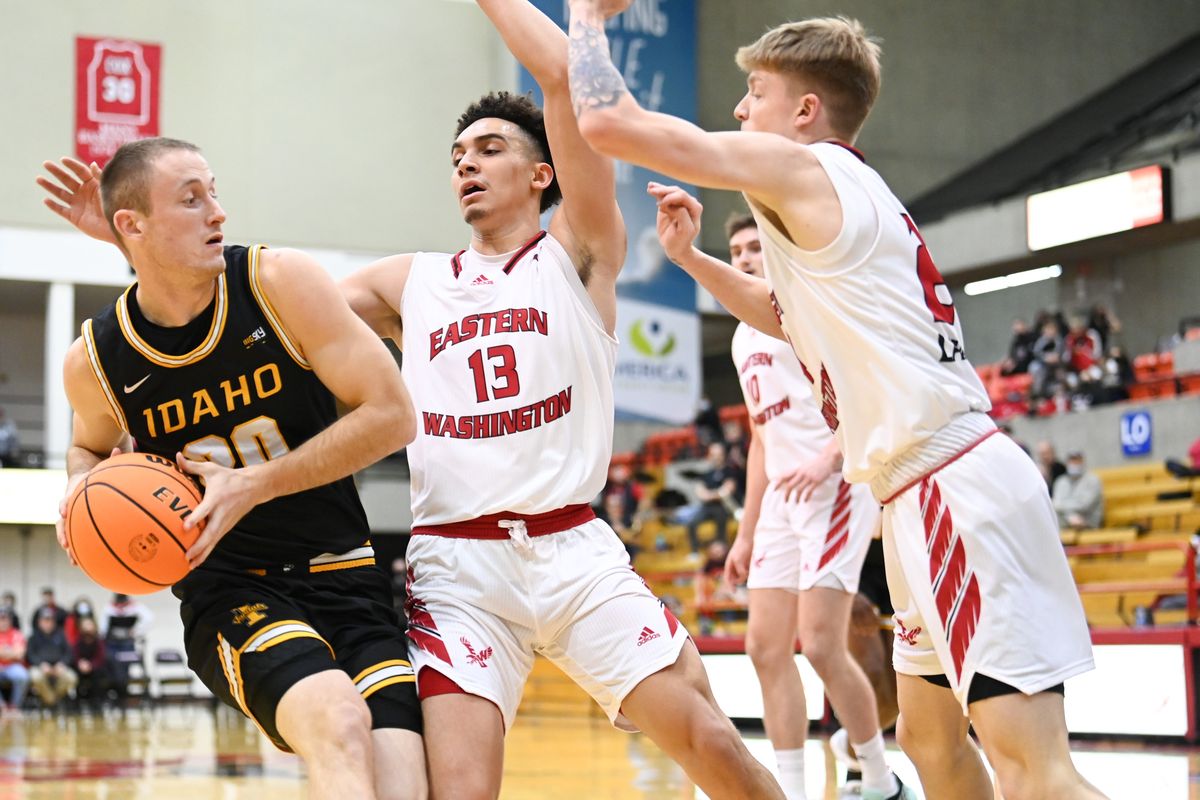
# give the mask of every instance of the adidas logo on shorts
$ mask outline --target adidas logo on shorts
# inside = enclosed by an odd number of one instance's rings
[[[643,628],[638,638],[637,645],[639,647],[654,639],[660,638],[660,634],[656,633],[648,627],[643,627]]]

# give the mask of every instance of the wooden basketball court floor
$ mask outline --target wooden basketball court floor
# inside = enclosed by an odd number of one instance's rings
[[[248,721],[226,708],[213,712],[206,703],[108,712],[102,715],[38,714],[0,721],[0,800],[290,800],[307,797],[302,766],[297,758],[275,751]],[[677,800],[702,797],[671,762],[645,737],[620,733],[596,714],[554,715],[532,713],[521,716],[508,737],[503,799],[508,800],[545,800],[549,798],[628,798],[638,800]],[[1123,743],[1077,743],[1075,759],[1082,772],[1115,800],[1200,800],[1200,749]],[[825,781],[827,763],[833,764],[823,738],[813,737],[806,748],[809,798],[827,800],[838,798],[836,784]],[[746,743],[757,757],[772,766],[770,747],[761,734],[746,734]],[[916,776],[895,745],[889,745],[888,759],[906,781]]]

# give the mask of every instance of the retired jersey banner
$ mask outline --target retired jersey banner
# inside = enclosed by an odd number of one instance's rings
[[[701,386],[700,327],[698,314],[623,298],[618,305],[617,334],[620,342],[614,380],[615,401],[619,416],[654,419],[677,424],[690,423],[696,415]]]
[[[619,161],[616,165],[617,197],[628,232],[627,258],[618,280],[620,353],[617,368],[615,400],[618,418],[639,417],[675,423],[692,422],[701,388],[699,319],[696,313],[696,283],[667,260],[656,235],[656,205],[645,189],[650,180],[672,184],[678,181]],[[694,0],[634,0],[627,11],[609,21],[606,27],[613,61],[627,86],[642,107],[695,121],[696,115],[696,13]],[[565,30],[569,19],[567,0],[530,0]],[[532,76],[521,68],[519,88],[523,92],[532,92],[539,105],[543,99]]]
[[[161,55],[161,45],[122,40],[76,37],[76,114],[75,155],[86,164],[94,161],[103,166],[121,145],[134,140],[159,135],[159,94]]]

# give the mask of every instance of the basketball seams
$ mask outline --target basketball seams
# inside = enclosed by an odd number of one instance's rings
[[[112,490],[140,510],[157,525],[175,542],[182,552],[186,553],[188,548],[179,541],[167,526],[166,526],[147,508],[141,504],[131,496],[121,489],[113,484],[105,482],[97,482],[94,486],[103,486]],[[89,480],[89,486],[92,485]]]
[[[101,467],[90,472],[89,477],[111,469],[129,467],[151,470],[164,476],[173,478],[176,482],[190,490],[196,502],[201,502],[203,497],[194,483],[186,474],[173,467],[169,467],[165,465],[151,466],[145,464],[127,463],[120,463],[105,467]]]
[[[87,496],[87,491],[91,484],[90,475],[85,481],[82,491],[85,507],[89,520],[98,539],[110,553],[115,561],[127,570],[131,574],[147,584],[164,588],[171,585],[170,583],[161,583],[144,577],[131,567],[115,552],[97,523],[90,507],[90,501]],[[110,484],[96,484],[108,486],[123,495],[124,494]],[[101,583],[92,578],[94,582]]]

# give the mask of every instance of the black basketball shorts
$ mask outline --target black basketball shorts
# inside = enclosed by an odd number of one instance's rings
[[[370,709],[373,729],[398,728],[421,733],[421,716],[413,669],[407,653],[406,640],[393,607],[389,581],[374,562],[367,564],[311,567],[305,563],[267,573],[201,568],[172,589],[180,600],[188,664],[209,690],[227,704],[245,713],[279,749],[291,751],[276,727],[276,708],[287,690],[307,676],[338,667],[349,675]]]

